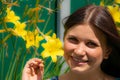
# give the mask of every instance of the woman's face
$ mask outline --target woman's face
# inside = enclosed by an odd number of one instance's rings
[[[97,29],[94,28],[89,26],[90,25],[76,25],[69,29],[65,35],[64,42],[64,52],[65,52],[64,56],[67,62],[70,67],[71,70],[74,71],[80,72],[84,72],[92,70],[96,70],[100,69],[101,62],[102,62],[104,58],[108,57],[108,56],[106,52],[107,49],[106,44],[106,39],[102,32]]]

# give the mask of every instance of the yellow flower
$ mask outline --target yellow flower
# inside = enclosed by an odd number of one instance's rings
[[[113,6],[107,6],[111,14],[112,15],[115,22],[120,22],[120,13],[119,6],[117,5]]]
[[[104,6],[104,1],[103,0],[100,2],[100,6]]]
[[[57,61],[57,56],[63,56],[63,52],[64,54],[62,47],[62,43],[58,38],[57,39],[55,34],[54,33],[52,37],[48,36],[46,37],[47,41],[47,42],[42,44],[42,46],[44,49],[44,50],[41,54],[43,58],[51,56],[51,57],[54,63],[55,62]]]
[[[26,48],[31,48],[29,47],[34,46],[38,48],[39,46],[39,42],[44,38],[38,34],[37,30],[34,32],[28,31],[25,37],[26,44]]]
[[[26,24],[24,23],[22,23],[18,21],[15,23],[14,34],[15,35],[22,37],[24,40],[25,38],[26,33],[27,35],[27,31],[25,30]]]
[[[115,2],[120,4],[120,0],[115,0]]]
[[[4,20],[5,22],[9,22],[16,23],[16,21],[20,20],[20,17],[15,15],[14,11],[10,10],[10,8],[7,8],[7,12],[6,10],[7,14]]]

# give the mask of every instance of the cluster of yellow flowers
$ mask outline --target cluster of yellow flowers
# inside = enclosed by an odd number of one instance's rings
[[[58,38],[57,39],[55,34],[54,33],[52,37],[48,36],[45,38],[48,40],[47,43],[43,43],[42,46],[45,50],[40,54],[44,57],[46,57],[51,56],[54,63],[55,61],[56,63],[57,59],[56,55],[61,56],[63,56],[63,52],[64,53],[62,49],[61,48],[62,45],[60,40]]]
[[[120,23],[120,0],[114,0],[112,5],[107,5],[107,7],[104,3],[104,0],[102,0],[100,4],[100,5],[105,6],[106,6],[111,13],[111,15],[112,15],[114,20],[116,23]]]
[[[40,40],[41,42],[44,38],[46,41],[46,43],[42,43],[42,48],[43,46],[44,50],[41,54],[43,58],[51,56],[51,57],[54,63],[55,62],[57,61],[57,56],[61,56],[63,55],[62,42],[58,39],[60,38],[57,38],[55,33],[54,32],[53,36],[45,35],[40,31],[38,27],[36,27],[34,31],[26,30],[27,25],[26,22],[20,22],[20,17],[16,15],[14,11],[9,8],[7,8],[6,12],[7,14],[4,19],[4,22],[7,22],[5,23],[9,22],[14,24],[14,28],[7,28],[7,30],[3,29],[4,30],[0,30],[1,33],[8,31],[12,33],[13,35],[21,37],[26,43],[26,48],[31,48],[29,47],[33,46],[37,48],[41,47],[40,46]]]

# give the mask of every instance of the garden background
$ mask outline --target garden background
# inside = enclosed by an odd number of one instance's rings
[[[1,0],[0,3],[0,80],[21,80],[22,71],[25,64],[29,59],[35,57],[43,59],[45,62],[45,67],[44,80],[53,76],[59,75],[68,71],[69,69],[64,61],[64,58],[62,57],[63,53],[62,47],[63,39],[63,34],[64,30],[63,28],[62,19],[72,13],[80,7],[90,4],[93,4],[105,6],[110,6],[110,9],[115,21],[119,31],[120,29],[120,4],[120,0]],[[48,54],[43,54],[45,53],[50,53]],[[65,70],[63,72],[62,68],[63,69]],[[112,12],[113,10],[114,14]]]

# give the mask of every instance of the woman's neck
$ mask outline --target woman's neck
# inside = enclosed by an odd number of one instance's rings
[[[77,73],[73,71],[71,71],[62,76],[61,76],[59,80],[114,80],[114,78],[107,75],[100,70],[101,71],[96,71],[83,73]]]

